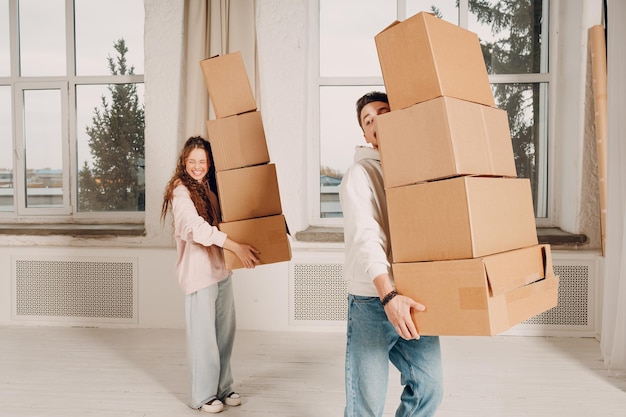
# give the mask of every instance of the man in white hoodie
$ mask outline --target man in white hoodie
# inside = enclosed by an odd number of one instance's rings
[[[439,338],[435,336],[420,336],[411,318],[411,310],[423,311],[425,306],[395,292],[391,268],[391,252],[386,202],[376,130],[376,116],[390,111],[387,94],[379,92],[369,92],[357,101],[357,116],[366,141],[371,146],[357,146],[353,164],[344,175],[339,191],[344,218],[345,257],[344,276],[348,284],[348,314],[345,380],[346,388],[346,398],[345,417],[379,417],[383,415],[388,383],[389,361],[401,372],[401,383],[404,387],[396,417],[420,417],[433,416],[441,401],[443,394],[443,382]]]

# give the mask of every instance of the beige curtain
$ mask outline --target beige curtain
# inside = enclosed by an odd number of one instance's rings
[[[625,377],[626,373],[626,141],[626,121],[624,117],[626,113],[626,51],[623,46],[626,35],[626,27],[623,23],[626,19],[626,3],[621,0],[608,0],[607,5],[607,33],[608,111],[608,133],[607,144],[608,148],[607,183],[607,229],[604,280],[603,315],[601,342],[602,355],[609,375]]]
[[[182,111],[182,142],[191,136],[200,135],[207,138],[206,120],[214,117],[210,105],[210,101],[199,64],[202,59],[217,55],[223,55],[233,52],[241,52],[252,88],[256,91],[256,66],[255,9],[255,0],[185,0],[184,47],[185,54],[183,59],[184,71]]]

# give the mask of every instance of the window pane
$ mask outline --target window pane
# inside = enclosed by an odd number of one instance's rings
[[[355,147],[359,145],[367,145],[364,138],[363,133],[359,126],[356,111],[356,101],[367,92],[375,90],[384,91],[383,86],[328,86],[320,88],[320,217],[342,217],[341,209],[338,196],[338,184],[353,160]]]
[[[0,76],[10,76],[10,67],[11,61],[10,56],[9,17],[8,0],[0,0],[0,57],[3,57],[0,60]]]
[[[459,13],[457,5],[457,0],[407,0],[406,7],[406,14],[407,18],[412,16],[422,11],[425,11],[433,13],[440,18],[456,25],[459,25]]]
[[[515,161],[518,177],[530,178],[536,217],[545,217],[547,212],[545,188],[542,184],[547,184],[547,162],[546,147],[547,139],[545,118],[544,114],[547,110],[547,83],[522,83],[517,84],[492,84],[497,107],[507,111]]]
[[[20,54],[21,76],[61,76],[66,74],[65,0],[19,0]]]
[[[143,35],[144,7],[142,0],[109,0],[105,1],[83,0],[75,0],[76,65],[76,75],[111,75],[107,60],[108,56],[115,58],[118,54],[114,46],[120,39],[124,40],[127,49],[126,60],[129,70],[134,67],[133,73],[140,74],[144,73],[143,64],[144,60],[143,53]]]
[[[542,19],[547,19],[548,15],[542,17],[543,9],[542,0],[505,1],[499,0],[470,0],[468,29],[478,34],[483,51],[488,72],[492,74],[521,74],[547,72],[547,56],[542,56],[544,50],[547,55],[547,48],[542,49],[542,42],[547,42],[547,33],[542,35]]]
[[[13,211],[14,197],[13,172],[13,152],[2,151],[0,154],[0,212]],[[11,150],[13,146],[12,135],[12,120],[11,97],[11,90],[9,86],[0,86],[0,149],[7,150]]]
[[[381,31],[396,19],[396,6],[394,1],[364,0],[320,0],[320,76],[324,77],[345,76],[358,77],[381,76],[374,36]]]
[[[62,147],[62,124],[61,95],[60,90],[24,90],[24,144],[26,164],[26,207],[63,207]]]
[[[144,140],[144,127],[143,84],[118,84],[116,85],[81,85],[76,88],[77,105],[78,199],[78,211],[83,212],[128,211],[145,211]]]

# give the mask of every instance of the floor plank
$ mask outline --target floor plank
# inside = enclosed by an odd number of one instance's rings
[[[77,417],[82,416],[123,417],[159,417],[208,415],[186,407],[188,383],[183,330],[29,327],[0,327],[0,417]],[[466,416],[498,417],[545,416],[624,416],[626,408],[626,380],[607,377],[600,358],[599,343],[592,338],[567,338],[499,336],[495,337],[442,337],[446,395],[438,413],[439,417]],[[242,406],[227,408],[222,415],[233,417],[323,417],[344,415],[343,361],[346,335],[339,333],[239,331],[237,336],[233,364],[236,388],[245,397]],[[397,372],[392,367],[385,416],[393,416],[401,389]]]

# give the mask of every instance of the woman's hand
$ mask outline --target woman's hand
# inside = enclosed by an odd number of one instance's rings
[[[228,250],[232,251],[240,260],[243,263],[244,267],[250,269],[255,267],[260,261],[257,256],[260,252],[255,248],[250,245],[246,244],[242,244],[234,241],[229,238],[228,237],[223,247]]]

